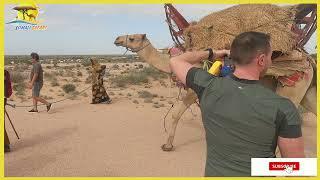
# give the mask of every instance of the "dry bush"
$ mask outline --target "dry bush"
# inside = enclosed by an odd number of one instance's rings
[[[77,71],[77,76],[82,76],[83,75],[81,71]]]
[[[152,79],[157,80],[161,78],[166,78],[167,76],[166,74],[162,73],[154,68],[152,67],[146,67],[141,70],[134,70],[124,71],[121,75],[110,78],[111,83],[112,83],[119,87],[125,87],[128,85],[138,85],[149,82],[149,78],[154,78]],[[129,72],[126,74],[122,74],[126,72]]]
[[[82,81],[78,78],[74,77],[72,80],[72,82],[80,82]]]
[[[69,70],[67,70],[64,74],[65,77],[74,77],[75,75],[75,73],[73,71]]]
[[[54,74],[54,73],[45,72],[44,74],[44,78],[48,80],[52,80],[52,79],[56,78]]]
[[[10,72],[11,81],[14,83],[21,83],[23,82],[28,78],[20,72]]]
[[[148,98],[152,99],[153,98],[153,94],[147,91],[143,90],[144,91],[138,91],[138,96],[141,98]]]
[[[16,91],[16,95],[25,95],[26,83],[25,82],[21,82],[13,85],[13,90]]]
[[[161,107],[157,104],[154,104],[153,107],[155,108],[159,108]]]
[[[86,78],[85,83],[88,84],[92,82],[92,76],[90,75]]]
[[[60,85],[57,80],[56,78],[52,80],[51,81],[51,86],[54,87],[59,86]]]
[[[111,83],[114,84],[119,87],[126,87],[128,85],[138,85],[143,83],[147,83],[148,81],[148,77],[143,74],[138,73],[134,73],[130,72],[130,73],[110,78]]]
[[[72,84],[66,84],[62,86],[62,88],[66,94],[67,93],[75,92],[76,86]]]
[[[152,99],[150,98],[145,98],[144,101],[146,103],[153,103]]]
[[[88,58],[87,60],[83,60],[81,64],[85,67],[90,66],[91,66],[91,62]]]

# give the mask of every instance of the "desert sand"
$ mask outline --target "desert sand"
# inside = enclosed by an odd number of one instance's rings
[[[200,111],[197,105],[192,105],[190,109],[185,112],[178,126],[174,144],[176,149],[171,152],[163,152],[159,147],[167,141],[163,123],[163,119],[172,104],[177,100],[178,90],[168,78],[157,80],[151,80],[148,84],[138,85],[130,85],[126,87],[115,87],[105,77],[105,86],[113,101],[109,104],[91,104],[91,92],[90,88],[74,98],[53,104],[52,109],[47,113],[44,106],[38,106],[40,113],[28,113],[29,107],[6,108],[21,139],[17,139],[7,119],[6,120],[6,127],[11,143],[11,152],[5,154],[5,176],[145,176],[204,176],[206,145]],[[91,85],[85,82],[88,74],[82,65],[78,70],[82,72],[82,76],[77,77],[77,82],[73,78],[65,76],[55,76],[60,86],[52,86],[50,81],[45,79],[45,85],[40,93],[52,102],[70,96],[62,91],[61,85],[68,83],[76,84],[76,90],[80,91]],[[316,157],[316,116],[310,113],[303,113],[303,132],[305,140],[305,150],[307,157]],[[31,90],[26,89],[24,97],[13,95],[9,102],[18,105],[31,105]],[[138,66],[131,62],[128,66],[124,63],[119,65],[121,70],[111,70],[109,74],[119,74],[126,68],[133,69]],[[152,102],[145,102],[145,98],[139,97],[139,91],[147,91],[153,94]],[[51,72],[54,68],[49,69],[43,64],[45,72]],[[113,63],[106,63],[108,68],[112,67]],[[170,123],[168,119],[165,123],[168,127]],[[146,63],[137,63],[146,66]]]

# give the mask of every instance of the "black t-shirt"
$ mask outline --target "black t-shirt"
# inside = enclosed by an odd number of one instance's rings
[[[259,81],[240,79],[232,75],[223,78],[214,76],[199,68],[194,67],[187,72],[186,85],[195,91],[200,101],[203,122],[206,133],[207,151],[207,156],[205,176],[251,176],[251,158],[271,158],[275,157],[275,152],[278,136],[286,138],[296,138],[301,136],[301,118],[295,106],[290,100],[278,95],[261,85]]]

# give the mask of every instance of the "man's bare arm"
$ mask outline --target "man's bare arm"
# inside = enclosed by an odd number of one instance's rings
[[[208,58],[209,54],[209,51],[195,51],[193,52],[187,52],[178,56],[176,56],[170,59],[170,67],[173,72],[174,73],[175,73],[177,77],[182,83],[186,85],[186,76],[188,72],[194,65],[195,64],[199,63],[203,60]],[[227,55],[229,55],[230,51],[226,50],[219,50],[217,51],[213,51],[213,57],[216,58],[221,58]]]
[[[35,73],[32,78],[28,85],[28,88],[31,89],[33,87],[34,83],[38,76],[38,73]]]
[[[30,83],[32,84],[30,85],[33,85],[38,76],[38,73],[35,73],[33,76],[33,77]]]
[[[304,144],[303,137],[293,138],[284,138],[279,136],[278,139],[278,145],[281,153],[281,157],[284,158],[303,158],[305,157],[304,150]]]
[[[170,60],[170,67],[173,72],[182,83],[186,85],[186,77],[187,73],[193,66],[193,65],[198,63],[202,61],[203,59],[208,58],[209,52],[207,51],[199,51],[195,52],[188,52],[172,58]]]

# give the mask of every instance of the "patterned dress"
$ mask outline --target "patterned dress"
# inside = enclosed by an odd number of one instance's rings
[[[100,65],[96,60],[92,60],[91,58],[92,66],[92,104],[96,104],[105,102],[106,103],[110,103],[111,101],[111,100],[106,91],[103,84],[103,78],[105,74],[106,65]]]

